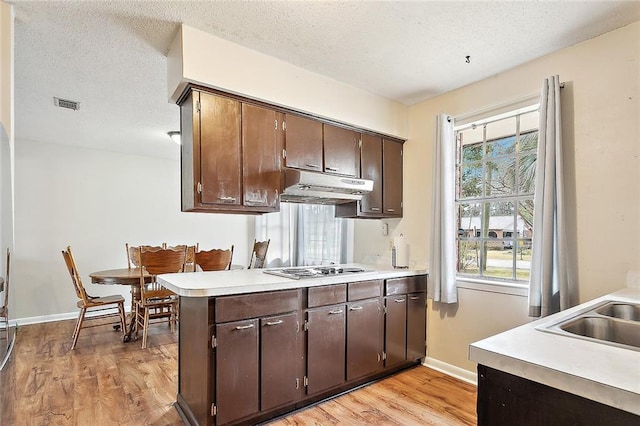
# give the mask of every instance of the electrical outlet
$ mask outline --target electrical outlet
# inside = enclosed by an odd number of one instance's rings
[[[388,224],[384,222],[381,222],[380,229],[381,235],[383,236],[387,236],[388,234]]]

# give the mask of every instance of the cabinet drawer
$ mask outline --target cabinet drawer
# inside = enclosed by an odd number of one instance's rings
[[[339,284],[335,285],[331,285],[308,288],[308,307],[310,308],[334,304],[337,304],[346,302],[347,288],[347,284]]]
[[[380,297],[382,294],[382,280],[371,280],[369,281],[353,282],[348,284],[348,301],[360,300],[369,298]]]
[[[420,292],[426,291],[427,281],[427,275],[422,275],[420,276],[404,277],[400,278],[388,279],[386,281],[386,295],[404,294]]]
[[[235,296],[221,297],[215,299],[215,322],[219,323],[259,317],[294,311],[298,309],[300,290],[287,290],[281,291],[267,292]]]

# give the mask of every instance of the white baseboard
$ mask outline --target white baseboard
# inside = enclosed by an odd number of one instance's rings
[[[13,325],[25,325],[51,322],[67,320],[77,320],[78,316],[78,311],[74,312],[64,313],[21,318],[16,319],[9,321]],[[87,318],[95,315],[99,315],[100,313],[87,312],[86,316]],[[128,314],[130,310],[125,309],[125,313]],[[117,312],[117,310],[115,309],[112,311]]]
[[[477,373],[443,362],[434,358],[426,357],[424,360],[423,365],[471,384],[477,386]]]

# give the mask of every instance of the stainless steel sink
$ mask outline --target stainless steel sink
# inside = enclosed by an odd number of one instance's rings
[[[635,304],[625,303],[612,302],[595,311],[599,314],[607,316],[626,320],[635,321],[640,321],[640,305]]]
[[[570,333],[586,337],[620,344],[633,346],[640,349],[640,324],[629,321],[622,321],[611,318],[597,317],[581,317],[560,326],[561,329]]]
[[[538,330],[591,341],[634,350],[640,351],[640,304],[609,301],[584,311],[550,324],[546,324],[536,327]]]

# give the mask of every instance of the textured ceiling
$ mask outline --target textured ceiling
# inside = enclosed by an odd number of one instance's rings
[[[131,1],[104,2],[4,0],[15,7],[15,85],[16,139],[79,145],[93,148],[174,158],[178,151],[166,135],[167,131],[179,129],[179,108],[167,102],[166,77],[166,54],[180,22],[286,61],[300,67],[409,105],[493,75],[536,58],[639,20],[640,2],[597,1],[464,1],[387,1],[300,1],[135,2]],[[53,107],[53,96],[80,101],[80,111],[72,111]]]

